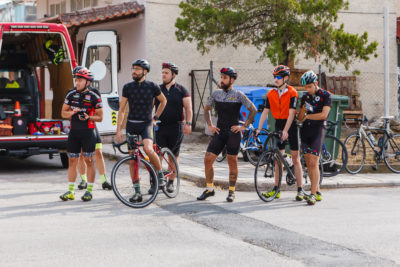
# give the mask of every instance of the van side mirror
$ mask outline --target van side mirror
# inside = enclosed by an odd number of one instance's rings
[[[104,62],[100,61],[101,60],[96,60],[90,65],[89,69],[92,73],[94,78],[94,81],[101,81],[106,75],[107,70],[105,65]]]

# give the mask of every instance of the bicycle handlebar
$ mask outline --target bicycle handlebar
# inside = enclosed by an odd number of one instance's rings
[[[128,133],[127,132],[126,138],[127,136],[127,140],[123,141],[124,142],[118,143],[112,142],[113,150],[114,148],[114,153],[116,153],[116,148],[123,154],[129,154],[129,151],[124,151],[120,147],[126,144],[128,145],[128,150],[129,150],[130,147],[133,148],[133,149],[139,146],[143,146],[143,144],[138,142],[138,136],[136,135],[132,135]]]

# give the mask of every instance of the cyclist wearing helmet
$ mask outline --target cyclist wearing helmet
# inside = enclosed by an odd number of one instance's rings
[[[190,93],[181,85],[175,82],[175,78],[179,71],[177,66],[172,63],[162,63],[162,79],[163,83],[160,87],[167,100],[167,104],[163,112],[160,117],[161,121],[156,136],[156,142],[161,147],[168,147],[174,154],[178,163],[179,150],[185,133],[187,135],[191,133],[192,109]],[[167,191],[171,193],[175,190],[173,185],[175,177],[170,177],[167,183]],[[156,99],[156,108],[161,103]]]
[[[240,147],[241,136],[240,132],[246,129],[249,124],[253,122],[255,116],[257,111],[253,103],[240,91],[233,89],[233,84],[237,77],[236,71],[230,67],[220,69],[221,77],[221,86],[222,90],[217,90],[212,93],[208,100],[204,109],[205,120],[211,133],[214,134],[211,141],[208,146],[204,161],[205,165],[206,189],[197,199],[202,200],[215,195],[213,182],[214,174],[213,163],[226,145],[227,151],[227,159],[229,167],[229,193],[226,200],[230,202],[234,201],[235,195],[235,187],[238,175],[237,161],[237,157]],[[244,125],[240,126],[239,123],[240,109],[243,104],[249,111],[249,115]],[[219,119],[215,127],[211,122],[210,111],[214,105]]]
[[[301,78],[301,83],[305,88],[307,92],[302,96],[298,120],[303,123],[301,130],[301,142],[303,151],[311,182],[311,196],[307,198],[307,203],[310,205],[314,205],[318,201],[322,200],[322,196],[319,190],[319,179],[320,175],[319,170],[319,157],[323,142],[326,124],[326,120],[329,114],[331,106],[331,94],[328,92],[318,87],[317,75],[311,70],[303,74]]]
[[[297,201],[302,201],[304,197],[304,193],[302,187],[302,169],[299,155],[298,132],[296,123],[294,121],[298,97],[297,90],[287,84],[290,74],[290,68],[284,65],[279,65],[273,70],[274,82],[277,87],[269,91],[266,96],[264,109],[260,118],[257,133],[259,133],[263,126],[270,110],[275,120],[275,130],[282,131],[282,142],[278,143],[278,146],[282,153],[284,153],[285,143],[284,141],[288,139],[292,158],[294,166],[294,171],[296,178],[298,188],[296,198]],[[277,190],[279,181],[278,172],[275,172],[275,187],[269,192],[262,193],[267,197],[273,196]],[[280,192],[278,192],[276,198],[280,198]],[[278,167],[282,168],[282,165]]]
[[[95,155],[96,167],[100,175],[103,190],[107,189],[110,190],[112,189],[111,184],[107,181],[106,177],[105,164],[102,151],[102,143],[101,138],[96,125],[95,130],[96,138]],[[83,154],[81,154],[78,164],[78,169],[81,177],[81,181],[77,188],[82,189],[87,189],[87,167],[83,158]],[[85,67],[78,66],[73,70],[73,74],[74,74]],[[101,96],[100,92],[94,88],[90,87],[88,88],[97,94],[97,95]]]
[[[83,202],[92,200],[92,190],[95,177],[95,169],[93,159],[95,152],[96,139],[95,132],[95,122],[101,122],[103,117],[101,97],[90,89],[89,86],[93,79],[91,72],[85,68],[81,68],[76,71],[74,75],[76,87],[68,91],[62,109],[61,117],[71,120],[71,130],[68,137],[67,150],[69,159],[68,180],[69,182],[68,191],[59,197],[64,201],[75,199],[74,186],[77,174],[77,169],[78,160],[82,151],[83,157],[88,169],[88,181],[87,190],[82,197]]]
[[[138,59],[132,63],[132,75],[133,81],[124,85],[122,92],[122,97],[120,103],[120,107],[118,115],[117,134],[118,143],[122,141],[122,136],[121,129],[127,103],[129,106],[128,120],[126,126],[126,132],[133,135],[141,135],[144,150],[158,174],[158,177],[160,186],[165,186],[165,181],[163,173],[161,169],[161,162],[153,148],[153,125],[158,120],[166,105],[167,101],[165,97],[162,93],[160,87],[156,84],[150,81],[146,80],[146,75],[150,70],[150,66],[146,59]],[[132,202],[140,202],[143,200],[139,185],[138,183],[134,185],[135,192],[129,200]],[[155,97],[160,103],[155,114],[152,118],[153,104]]]

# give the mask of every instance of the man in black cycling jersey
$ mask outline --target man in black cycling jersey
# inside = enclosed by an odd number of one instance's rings
[[[96,139],[95,153],[95,157],[96,167],[99,173],[103,189],[112,190],[111,184],[107,181],[106,176],[105,164],[102,152],[102,143],[100,135],[98,131],[97,127],[95,127]],[[87,189],[87,167],[83,158],[83,154],[81,154],[78,164],[78,169],[81,177],[81,181],[77,188],[82,189]],[[101,97],[100,92],[96,89],[89,86],[88,88],[94,92]],[[78,70],[85,68],[82,66],[78,66],[72,71],[74,75]]]
[[[163,112],[160,117],[160,122],[156,136],[156,141],[159,146],[169,148],[175,156],[178,163],[180,147],[185,133],[187,135],[191,133],[192,109],[190,93],[185,87],[175,82],[175,78],[179,71],[177,66],[172,63],[162,63],[162,77],[163,83],[160,87],[167,100],[167,104]],[[174,191],[174,177],[169,177],[166,188],[170,194]],[[157,99],[156,102],[156,107],[158,107],[160,103]],[[184,118],[186,118],[185,123]]]
[[[222,90],[218,90],[214,91],[208,100],[204,109],[204,116],[210,132],[214,134],[212,139],[208,146],[204,161],[205,165],[206,189],[197,199],[202,200],[215,195],[213,182],[214,176],[214,172],[213,163],[226,145],[227,153],[227,159],[229,167],[229,191],[227,201],[232,202],[235,197],[235,188],[238,175],[237,160],[237,156],[240,149],[241,136],[240,132],[246,129],[249,124],[252,123],[257,111],[253,103],[240,91],[233,89],[233,83],[237,78],[237,74],[233,68],[229,67],[220,69],[221,77],[221,86]],[[239,126],[240,109],[243,104],[249,111],[249,115],[244,125]],[[216,127],[211,122],[210,111],[214,105],[216,109],[218,118]]]
[[[308,205],[314,205],[318,201],[322,201],[322,196],[319,190],[319,179],[320,175],[319,166],[319,158],[324,139],[326,122],[328,116],[331,108],[331,94],[328,92],[318,87],[317,75],[311,70],[302,75],[301,79],[301,83],[305,88],[307,92],[302,96],[298,118],[299,121],[303,122],[303,125],[301,129],[301,144],[306,162],[307,167],[311,182],[311,197],[306,197]]]
[[[66,119],[71,119],[71,130],[68,137],[67,150],[69,159],[68,178],[69,184],[67,192],[60,196],[63,201],[75,199],[74,187],[77,174],[77,164],[82,150],[85,162],[88,168],[88,184],[86,192],[82,197],[83,202],[92,200],[92,190],[95,177],[95,170],[93,158],[95,151],[96,138],[95,135],[95,122],[101,122],[103,117],[101,97],[97,94],[89,89],[90,82],[94,80],[90,71],[86,68],[82,68],[74,74],[76,87],[67,93],[62,109],[61,116]]]
[[[165,181],[161,166],[161,162],[153,148],[153,127],[166,106],[167,101],[165,97],[162,93],[160,87],[156,84],[150,81],[146,80],[146,75],[150,70],[150,65],[145,59],[138,59],[132,63],[132,75],[133,81],[124,85],[122,92],[122,97],[120,103],[120,107],[118,115],[117,134],[117,141],[122,142],[122,136],[121,129],[125,111],[126,104],[128,103],[129,107],[128,121],[126,127],[126,132],[133,135],[141,135],[144,150],[158,174],[159,183],[160,187],[165,186]],[[135,193],[129,200],[132,202],[140,202],[143,200],[139,183],[134,184]],[[155,97],[160,103],[155,114],[152,118],[153,105]]]

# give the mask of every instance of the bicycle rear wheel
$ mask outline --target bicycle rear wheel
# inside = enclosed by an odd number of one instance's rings
[[[139,167],[137,171],[139,182],[142,201],[138,202],[131,202],[130,199],[136,192],[135,190],[131,172],[134,173],[135,169],[131,164],[135,163],[134,156],[127,156],[118,161],[114,166],[111,173],[111,177],[112,187],[115,195],[121,202],[127,206],[134,208],[142,208],[147,206],[153,202],[158,194],[158,190],[154,190],[154,188],[158,188],[158,181],[155,170],[150,163],[145,160],[146,159],[141,158],[139,163]],[[149,193],[153,187],[152,193]]]
[[[162,148],[161,150],[162,156],[160,161],[161,161],[162,168],[164,175],[165,179],[167,180],[167,184],[171,181],[173,181],[173,186],[172,190],[169,190],[166,185],[162,189],[165,195],[169,197],[169,198],[173,198],[176,197],[179,192],[180,184],[179,165],[178,167],[177,161],[174,155],[170,149],[166,148]]]
[[[217,156],[216,160],[217,162],[221,162],[225,159],[227,154],[227,150],[225,146],[221,153]]]
[[[392,138],[388,139],[387,146],[385,149],[385,155],[384,159],[385,163],[390,170],[395,173],[400,173],[400,134],[397,134],[392,136]]]
[[[330,135],[326,135],[321,153],[321,159],[322,161],[324,174],[322,175],[325,177],[331,177],[336,175],[342,172],[346,166],[348,158],[347,150],[343,143],[337,137]]]
[[[264,151],[260,156],[257,163],[254,176],[255,182],[255,188],[257,193],[261,200],[268,202],[272,201],[276,196],[279,191],[280,185],[281,185],[282,173],[280,168],[276,169],[275,167],[275,163],[278,163],[278,166],[280,166],[280,161],[274,152],[270,151]],[[268,196],[262,194],[267,193],[273,190],[275,182],[275,172],[277,172],[279,179],[278,186],[278,190],[276,190],[275,194]]]
[[[264,135],[264,136],[269,132],[265,129],[262,129],[259,136],[255,136],[256,132],[257,131],[252,131],[245,142],[245,147],[243,151],[244,158],[247,158],[250,163],[254,166],[256,166],[260,155],[261,155],[263,148],[263,143],[260,137],[260,135]]]
[[[352,174],[356,174],[361,171],[365,163],[366,155],[366,150],[364,141],[357,132],[353,134],[349,135],[346,139],[344,144],[348,153],[348,159],[347,163],[345,167],[348,172]]]

